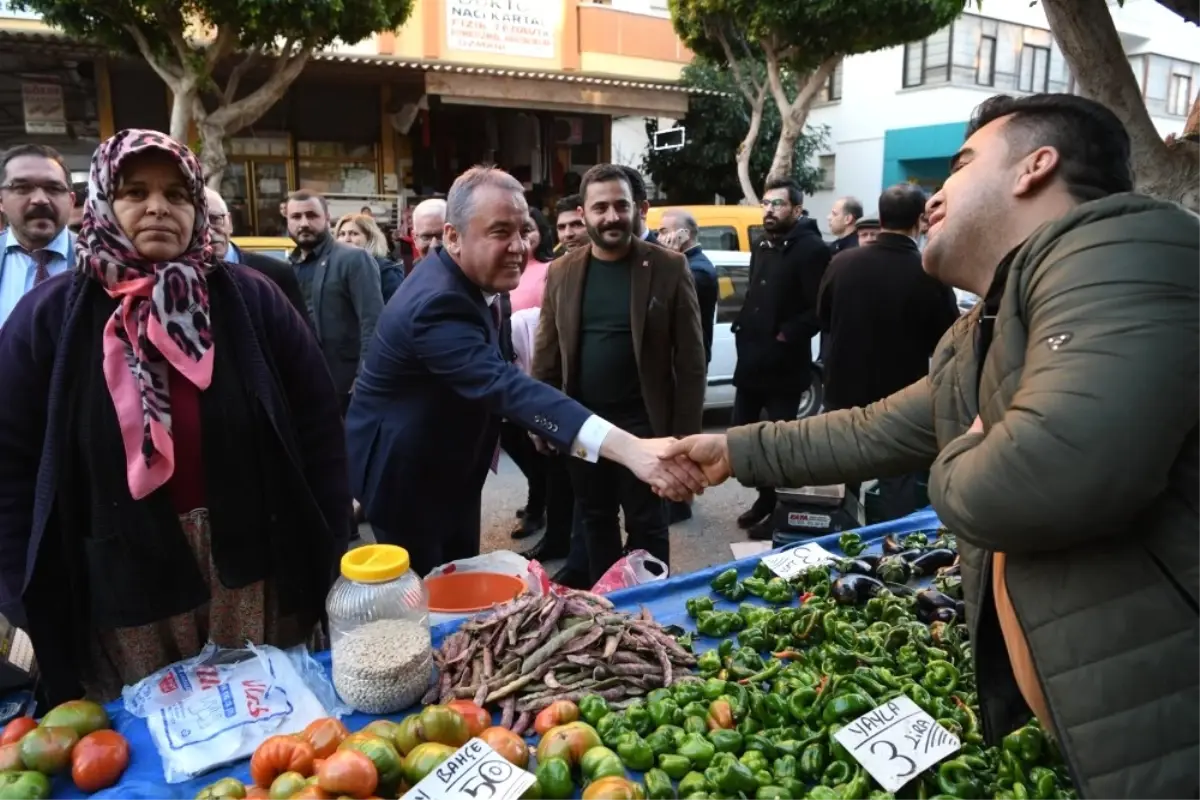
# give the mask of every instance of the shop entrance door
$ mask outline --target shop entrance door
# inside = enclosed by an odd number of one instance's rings
[[[287,160],[281,159],[232,160],[225,170],[221,185],[221,193],[229,207],[233,220],[235,236],[287,236],[286,224],[281,211],[281,204],[286,200],[291,182],[291,168]]]

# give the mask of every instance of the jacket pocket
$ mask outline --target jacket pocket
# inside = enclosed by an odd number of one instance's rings
[[[136,627],[164,620],[193,610],[207,602],[210,596],[192,552],[178,531],[181,546],[169,559],[148,559],[122,535],[83,539],[83,552],[88,578],[88,594],[93,624],[100,629]]]

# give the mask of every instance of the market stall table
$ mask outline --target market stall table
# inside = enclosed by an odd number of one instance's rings
[[[249,761],[244,760],[183,783],[169,784],[164,780],[162,766],[145,721],[126,712],[121,701],[115,701],[107,707],[115,729],[129,740],[132,755],[129,766],[118,785],[92,795],[83,794],[70,783],[69,775],[56,777],[52,796],[58,798],[182,798],[193,798],[204,787],[224,777],[233,777],[249,784]],[[661,626],[678,625],[690,630],[695,628],[685,609],[685,600],[690,596],[708,591],[709,583],[715,576],[731,567],[737,569],[740,577],[747,577],[768,552],[751,557],[718,565],[699,571],[613,593],[607,596],[620,611],[637,612],[644,605]],[[934,512],[925,510],[898,520],[862,528],[856,531],[872,552],[877,550],[880,541],[888,534],[901,534],[935,529],[940,525]],[[377,717],[356,713],[342,719],[351,732],[361,729],[373,720],[382,718],[399,720],[420,709],[415,707],[396,714]],[[435,648],[461,625],[462,619],[435,626],[433,633]],[[842,555],[838,545],[839,533],[810,540],[835,555]],[[715,646],[716,640],[696,637],[696,654]],[[330,653],[323,652],[313,655],[329,674]],[[530,744],[537,743],[530,730]]]

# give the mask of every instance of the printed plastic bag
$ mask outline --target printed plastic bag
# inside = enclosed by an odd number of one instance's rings
[[[534,595],[542,595],[550,592],[550,580],[541,564],[536,561],[530,561],[512,551],[495,551],[474,557],[454,561],[434,568],[427,577],[431,577],[458,572],[485,572],[508,575],[520,578],[525,582],[529,592]]]
[[[605,594],[618,590],[651,582],[665,580],[669,574],[669,568],[667,564],[651,555],[642,548],[631,552],[611,566],[593,587],[591,591],[597,594]]]
[[[261,742],[273,735],[299,733],[311,722],[324,716],[342,716],[351,710],[340,702],[323,670],[302,645],[285,652],[275,647],[247,645],[246,649],[222,649],[210,643],[195,657],[167,667],[122,690],[126,711],[145,720],[163,765],[166,782],[181,783],[216,767],[249,757]]]

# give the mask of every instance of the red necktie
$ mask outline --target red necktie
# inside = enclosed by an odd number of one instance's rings
[[[496,328],[499,333],[501,325],[501,314],[499,297],[497,295],[492,301],[489,307],[492,320]],[[500,453],[500,445],[499,440],[497,440],[491,461],[490,468],[493,473],[498,473],[498,468]]]
[[[35,265],[35,275],[34,286],[38,285],[42,282],[50,277],[48,270],[48,264],[54,254],[53,252],[43,249],[29,254],[31,259]]]

